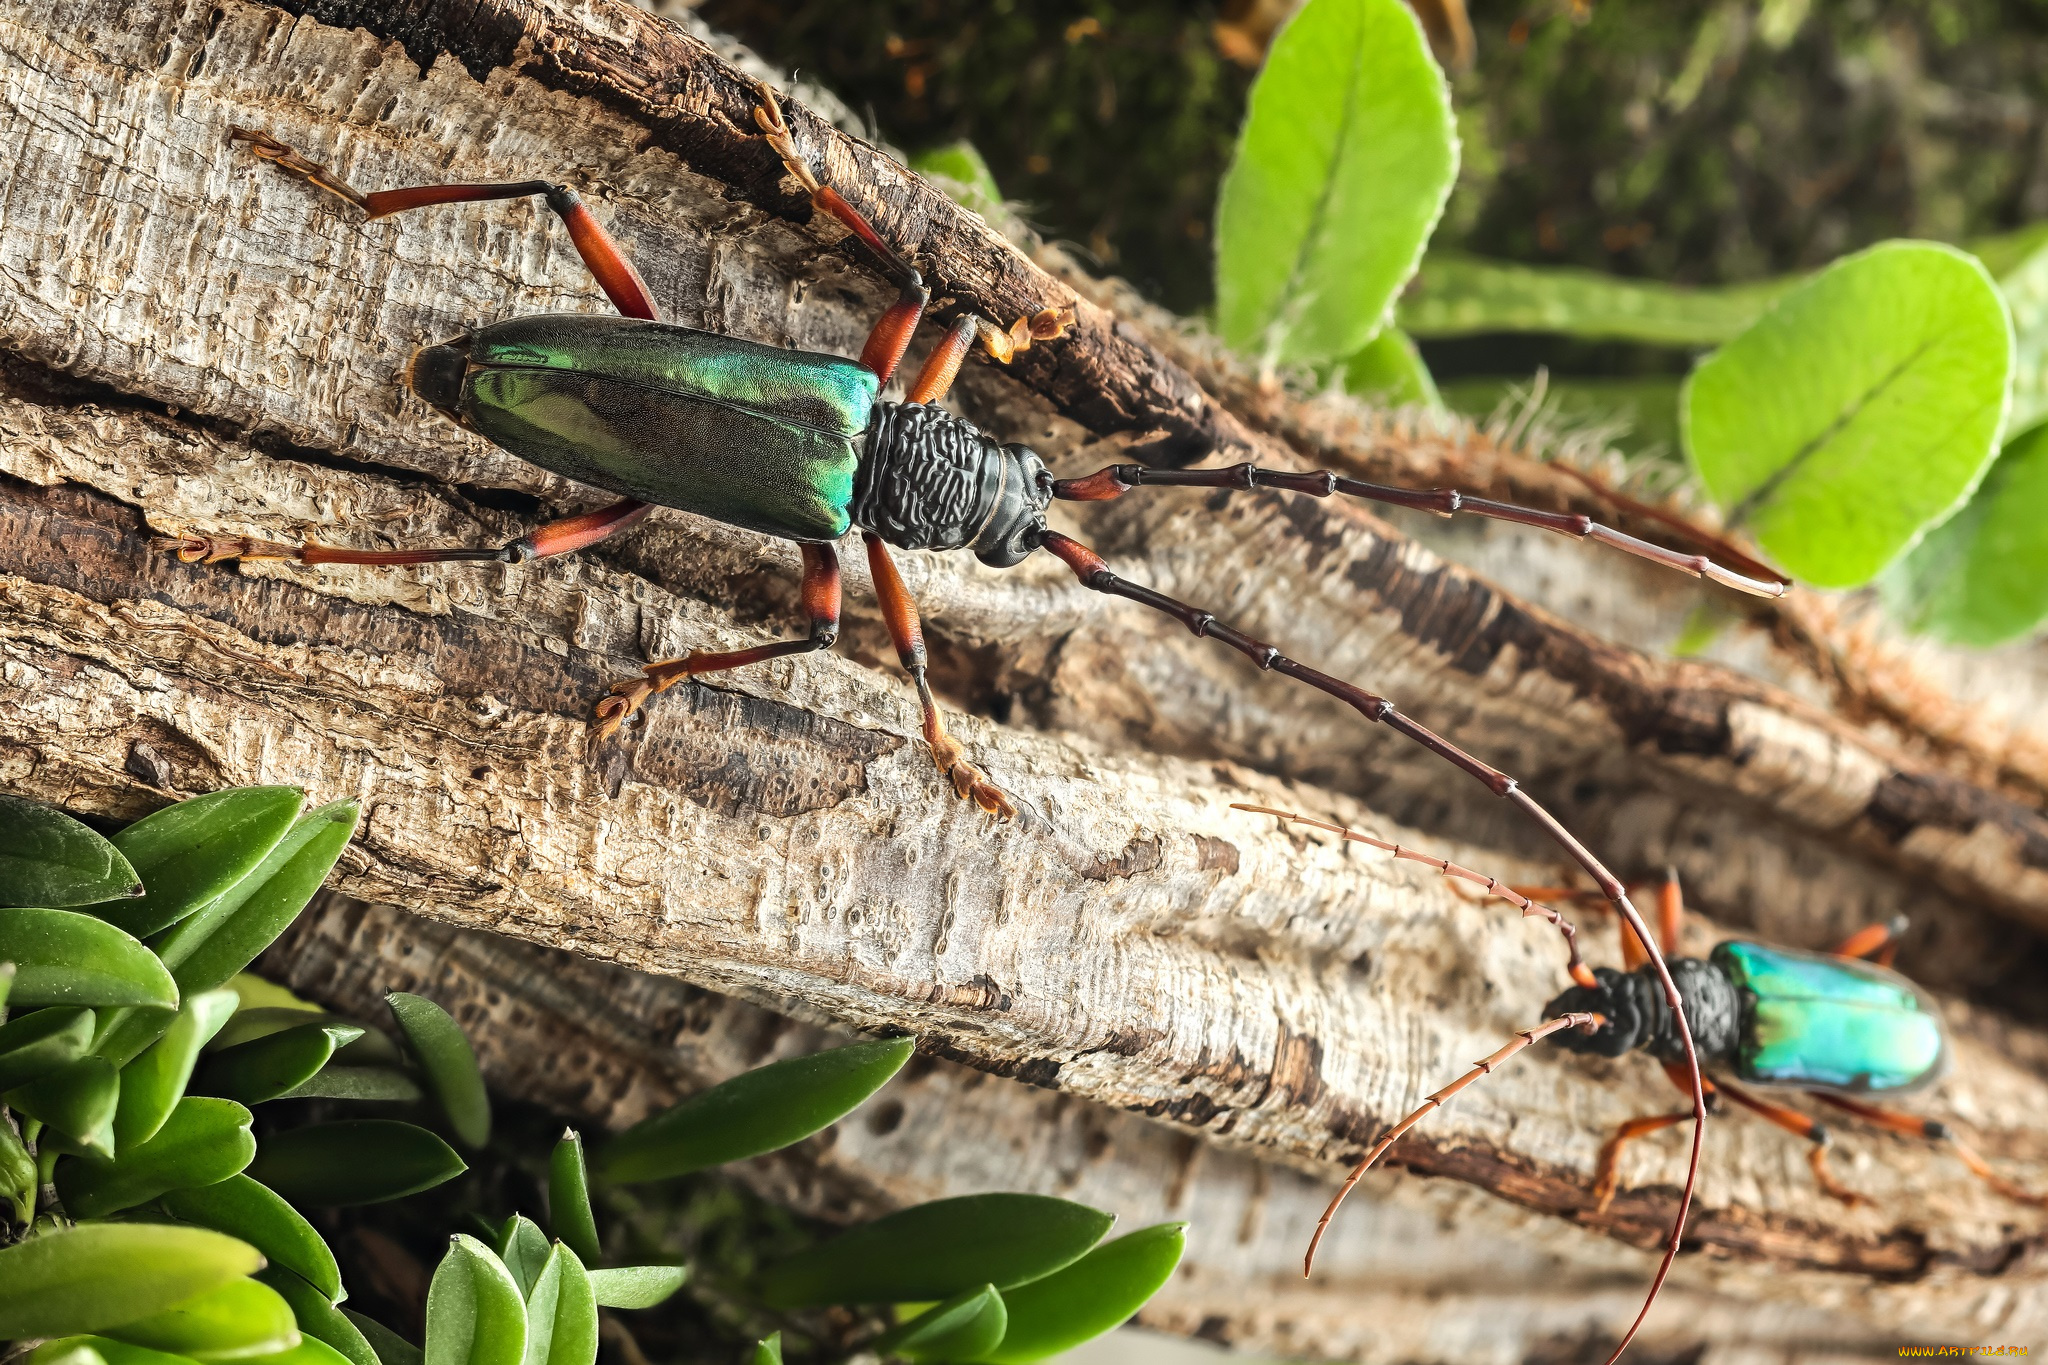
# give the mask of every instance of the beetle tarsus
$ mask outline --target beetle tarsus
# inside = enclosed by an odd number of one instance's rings
[[[174,547],[178,557],[182,562],[211,564],[238,559],[301,559],[302,548],[262,539],[238,536],[211,536],[187,534],[161,542]]]

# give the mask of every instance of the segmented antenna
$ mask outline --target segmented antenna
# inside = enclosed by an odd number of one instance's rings
[[[1597,980],[1581,958],[1575,926],[1554,909],[1534,902],[1498,879],[1429,854],[1424,853],[1350,829],[1345,826],[1275,808],[1243,803],[1231,803],[1231,809],[1273,816],[1281,820],[1320,829],[1393,854],[1396,858],[1416,861],[1435,868],[1441,876],[1478,883],[1486,892],[1519,907],[1524,918],[1544,918],[1559,930],[1568,948],[1568,971],[1575,984],[1592,990],[1598,987]]]
[[[1422,1105],[1392,1127],[1353,1169],[1320,1218],[1304,1257],[1303,1276],[1308,1278],[1319,1243],[1338,1208],[1365,1173],[1381,1158],[1390,1146],[1431,1111],[1442,1106],[1445,1101],[1522,1050],[1551,1035],[1573,1027],[1592,1034],[1607,1023],[1606,1017],[1597,1013],[1581,1012],[1562,1015],[1520,1032],[1500,1049],[1474,1064],[1472,1070],[1426,1098]]]

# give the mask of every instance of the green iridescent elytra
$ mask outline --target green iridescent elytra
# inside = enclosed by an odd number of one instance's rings
[[[1802,1086],[1858,1093],[1912,1090],[1940,1076],[1947,1059],[1943,1030],[1930,1002],[1904,977],[1865,961],[1731,940],[1716,946],[1709,961],[1725,971],[1741,997],[1741,1026],[1734,1058],[1737,1078],[1761,1084]]]
[[[543,315],[508,320],[479,328],[449,347],[467,347],[458,411],[460,420],[513,454],[577,481],[796,541],[832,541],[848,531],[860,440],[880,389],[876,374],[852,359],[770,347],[688,328],[636,319],[585,315]]]

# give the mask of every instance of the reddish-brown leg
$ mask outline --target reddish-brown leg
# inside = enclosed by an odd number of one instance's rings
[[[1894,1133],[1948,1143],[1971,1172],[2000,1194],[2015,1201],[2035,1207],[2048,1207],[2048,1196],[2034,1194],[2014,1184],[1995,1172],[1984,1158],[1965,1142],[1946,1123],[1872,1105],[1827,1092],[1811,1091],[1812,1097]]]
[[[899,299],[875,325],[860,360],[887,382],[898,366],[929,296],[917,269],[888,243],[858,210],[833,188],[821,183],[797,147],[774,91],[763,83],[754,116],[766,142],[809,195],[815,207],[833,216],[864,244],[899,287]],[[1029,348],[1036,341],[1054,340],[1064,334],[1070,308],[1045,309],[1016,321],[1006,330],[987,323],[968,335],[968,344],[978,338],[990,357],[1007,364],[1016,352]],[[933,396],[908,400],[927,403],[945,393],[945,384]]]
[[[652,320],[658,315],[650,293],[635,268],[571,189],[540,180],[492,184],[443,184],[361,193],[330,171],[264,133],[231,126],[229,139],[249,142],[255,154],[358,207],[371,219],[431,205],[493,201],[540,195],[566,225],[576,250],[615,307],[626,316]]]
[[[1811,1117],[1752,1095],[1722,1080],[1717,1083],[1718,1091],[1729,1099],[1812,1144],[1809,1150],[1809,1163],[1822,1192],[1849,1206],[1870,1203],[1868,1197],[1843,1186],[1833,1175],[1827,1163],[1827,1153],[1832,1144],[1832,1135],[1826,1127]]]
[[[927,679],[927,661],[919,614],[883,542],[874,533],[863,533],[871,573],[886,623],[901,662],[913,680],[922,706],[924,736],[940,773],[949,779],[958,794],[988,812],[1005,819],[1014,817],[1017,809],[1011,799],[974,765],[966,761],[960,744],[949,735]]]
[[[906,396],[906,403],[927,404],[943,398],[948,392],[982,325],[978,316],[967,314],[958,319],[926,359]]]
[[[1603,1145],[1598,1156],[1593,1192],[1595,1213],[1604,1213],[1610,1206],[1618,1190],[1619,1173],[1618,1164],[1623,1148],[1633,1140],[1692,1119],[1690,1111],[1632,1119],[1623,1123]],[[1690,1082],[1683,1068],[1666,1062],[1663,1069],[1668,1078],[1683,1093],[1690,1091]],[[1703,1080],[1703,1086],[1710,1099],[1716,1092],[1712,1080]]]
[[[615,684],[612,695],[597,704],[595,741],[607,740],[647,699],[691,677],[733,669],[782,657],[831,648],[838,636],[842,591],[838,558],[832,544],[801,544],[804,567],[800,595],[810,626],[807,637],[733,651],[717,652],[695,651],[681,658],[647,665],[642,677]]]
[[[1609,528],[1584,515],[1547,512],[1469,495],[1455,489],[1412,490],[1366,482],[1330,471],[1294,472],[1243,464],[1219,469],[1173,470],[1126,464],[1109,466],[1083,478],[1055,482],[1053,497],[1081,501],[1107,500],[1139,487],[1170,486],[1238,490],[1269,488],[1321,497],[1340,494],[1447,516],[1463,512],[1597,541],[1641,558],[1759,596],[1778,598],[1787,590],[1790,580],[1761,578],[1726,567],[1704,554],[1683,554]]]
[[[638,524],[652,508],[650,504],[629,498],[596,511],[550,523],[497,548],[406,549],[371,551],[327,546],[311,542],[297,546],[249,537],[186,535],[176,540],[177,555],[186,562],[215,563],[231,559],[287,559],[311,565],[336,564],[391,566],[463,561],[516,563],[578,551]]]
[[[1850,935],[1831,951],[1837,956],[1869,959],[1887,967],[1891,966],[1895,958],[1899,942],[1907,926],[1906,916],[1898,915],[1889,922],[1867,926]]]

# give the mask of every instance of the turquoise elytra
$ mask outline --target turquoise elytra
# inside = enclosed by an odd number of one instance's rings
[[[880,388],[876,375],[854,360],[772,347],[673,325],[628,318],[576,314],[516,318],[479,328],[467,337],[468,370],[461,389],[460,414],[465,423],[515,455],[572,479],[734,525],[800,541],[830,541],[848,531],[859,444]]]
[[[1793,1085],[1862,1093],[1910,1090],[1937,1078],[1947,1063],[1945,1038],[1937,1015],[1913,985],[1895,973],[1864,961],[1730,940],[1715,947],[1710,960],[1725,971],[1742,996],[1742,1028],[1735,1061],[1738,1078],[1760,1084]]]

